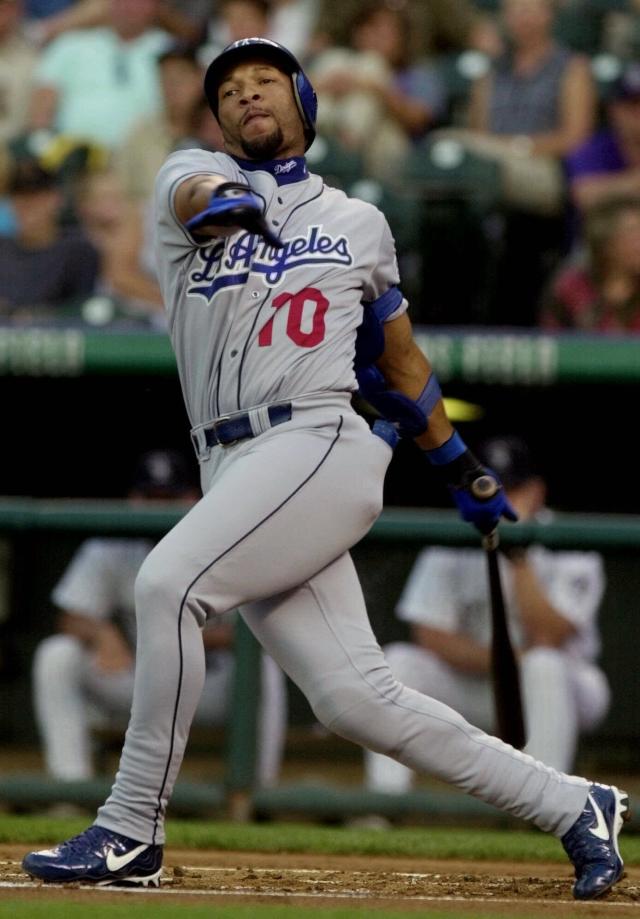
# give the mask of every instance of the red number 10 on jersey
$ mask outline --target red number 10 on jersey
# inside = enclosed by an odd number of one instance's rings
[[[296,293],[283,292],[272,301],[271,306],[276,311],[288,305],[288,312],[286,326],[286,334],[296,345],[309,348],[319,344],[324,340],[326,329],[324,317],[329,306],[329,300],[317,289],[309,286]],[[261,348],[272,345],[274,321],[278,312],[274,312],[259,332],[258,343]],[[304,331],[302,327],[306,303],[312,304],[311,326],[309,331]],[[308,326],[308,321],[304,324]]]

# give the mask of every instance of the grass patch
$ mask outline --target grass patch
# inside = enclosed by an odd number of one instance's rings
[[[535,830],[455,829],[442,827],[406,828],[384,831],[362,830],[291,823],[243,824],[175,820],[168,823],[168,844],[174,847],[234,851],[280,853],[311,853],[345,855],[371,855],[425,858],[455,858],[466,859],[564,862],[566,858],[558,839]],[[0,819],[0,843],[34,844],[59,842],[85,829],[89,821],[24,816],[2,815]],[[627,864],[640,864],[640,836],[632,834],[622,835],[622,852]]]
[[[86,919],[87,915],[92,919],[175,919],[213,919],[271,919],[292,919],[303,914],[320,919],[352,919],[356,916],[380,919],[408,919],[419,914],[412,912],[380,909],[360,906],[335,908],[317,907],[304,907],[299,904],[285,905],[267,905],[257,904],[232,906],[204,904],[162,904],[154,898],[153,902],[133,903],[127,897],[127,902],[121,904],[79,903],[35,903],[17,900],[0,903],[0,919]],[[428,914],[429,919],[469,919],[470,911],[433,910],[429,907]],[[538,919],[539,913],[524,914],[518,910],[518,919]],[[483,919],[504,919],[504,913],[491,915],[483,913]]]

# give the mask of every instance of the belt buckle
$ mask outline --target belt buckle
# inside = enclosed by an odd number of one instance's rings
[[[217,438],[217,429],[219,425],[231,419],[229,415],[227,416],[222,416],[217,419],[213,425],[213,430]],[[225,442],[220,441],[218,437],[218,442],[219,446],[224,448],[232,446],[238,442],[238,438]]]

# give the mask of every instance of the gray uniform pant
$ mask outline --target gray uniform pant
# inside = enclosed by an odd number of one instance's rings
[[[346,394],[320,404],[312,399],[295,401],[292,421],[228,448],[215,448],[202,470],[205,496],[152,551],[140,570],[136,586],[138,649],[132,714],[114,787],[95,822],[148,844],[164,842],[163,820],[205,678],[200,630],[209,615],[238,607],[257,639],[303,691],[319,721],[338,734],[374,750],[391,755],[413,769],[439,777],[476,796],[559,836],[567,831],[586,804],[588,781],[559,773],[474,727],[449,707],[396,682],[370,627],[360,586],[347,550],[367,533],[381,508],[383,480],[392,452],[351,409]]]

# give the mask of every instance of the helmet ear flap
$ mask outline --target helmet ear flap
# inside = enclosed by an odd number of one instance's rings
[[[299,109],[303,123],[307,140],[307,150],[315,138],[315,124],[317,116],[317,96],[310,82],[306,76],[302,71],[292,73],[292,80],[295,99]]]

